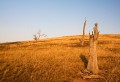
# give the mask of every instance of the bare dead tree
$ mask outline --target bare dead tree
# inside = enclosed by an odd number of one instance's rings
[[[38,34],[32,35],[35,37],[32,39],[37,40],[38,40],[42,37],[46,37],[47,35],[46,34],[42,34],[42,32],[40,30],[36,33]]]
[[[86,23],[86,19],[85,19],[83,27],[83,34],[82,41],[81,45],[83,46],[84,45],[84,41],[85,31]]]
[[[94,27],[94,29],[93,27],[94,33],[93,31],[91,35],[89,32],[89,38],[90,46],[89,55],[89,59],[87,69],[93,73],[94,74],[98,74],[98,70],[97,57],[96,46],[97,46],[99,34],[98,29],[98,25],[96,22]]]

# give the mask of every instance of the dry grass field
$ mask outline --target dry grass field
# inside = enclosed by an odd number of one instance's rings
[[[86,66],[81,58],[81,56],[85,56],[85,57],[88,61],[89,53],[89,42],[87,34],[85,37],[85,42],[84,46],[81,46],[80,39],[83,37],[79,35],[75,35],[77,36],[68,36],[60,37],[56,38],[44,39],[37,41],[28,41],[18,42],[4,43],[0,43],[0,82],[71,82],[75,79],[77,78],[81,78],[81,74],[82,74]],[[98,57],[99,75],[103,77],[105,78],[103,79],[95,79],[91,81],[96,82],[120,82],[120,34],[105,34],[99,36],[97,48]],[[90,81],[89,79],[88,82]]]

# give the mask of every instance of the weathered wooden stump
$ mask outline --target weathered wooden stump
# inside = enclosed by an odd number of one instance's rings
[[[89,54],[89,58],[88,63],[87,70],[92,72],[94,74],[98,74],[98,69],[97,58],[96,45],[97,47],[99,33],[98,30],[98,25],[99,24],[95,23],[94,32],[93,34],[93,31],[91,36],[89,32],[89,36],[90,48]]]
[[[93,80],[98,80],[96,79],[100,80],[100,79],[104,82],[105,82],[105,78],[99,75],[98,74],[99,68],[98,70],[97,56],[97,51],[96,53],[97,49],[97,46],[99,34],[98,29],[98,25],[99,24],[95,23],[95,26],[94,26],[92,34],[89,33],[89,41],[90,45],[89,52],[89,59],[87,65],[87,70],[86,68],[83,72],[79,72],[81,73],[79,74],[81,78],[74,79],[73,82],[96,82]],[[84,28],[86,27],[83,27],[83,39],[82,46],[84,42]],[[86,59],[84,58],[83,58],[82,54],[80,57],[84,60]],[[86,20],[85,23],[86,25]],[[86,63],[85,60],[84,62]]]

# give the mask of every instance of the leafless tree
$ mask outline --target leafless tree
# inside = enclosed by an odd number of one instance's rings
[[[86,23],[86,19],[85,19],[83,27],[83,34],[81,46],[82,45],[83,47],[84,43],[84,39],[85,31]]]
[[[47,35],[46,34],[42,34],[41,30],[40,29],[37,33],[37,34],[32,35],[35,37],[33,38],[34,40],[38,40],[42,37],[46,37]]]
[[[93,73],[94,74],[98,74],[98,70],[97,57],[97,51],[96,53],[97,49],[96,46],[97,48],[97,46],[99,34],[98,29],[98,25],[96,22],[95,25],[93,29],[94,30],[90,36],[90,32],[89,34],[90,48],[89,55],[89,59],[87,69]]]

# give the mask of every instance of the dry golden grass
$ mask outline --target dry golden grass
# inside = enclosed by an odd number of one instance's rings
[[[69,82],[76,78],[81,78],[81,73],[85,68],[84,63],[80,57],[81,54],[85,56],[88,60],[89,49],[89,45],[88,36],[85,36],[85,43],[83,47],[81,46],[80,39],[83,37],[79,35],[75,36],[68,36],[55,38],[47,39],[36,41],[21,42],[3,43],[0,44],[0,82]],[[98,40],[99,42],[97,48],[98,57],[99,75],[100,75],[106,78],[104,79],[96,79],[93,81],[98,82],[120,82],[120,34],[116,35],[110,34],[112,35],[100,35]]]

